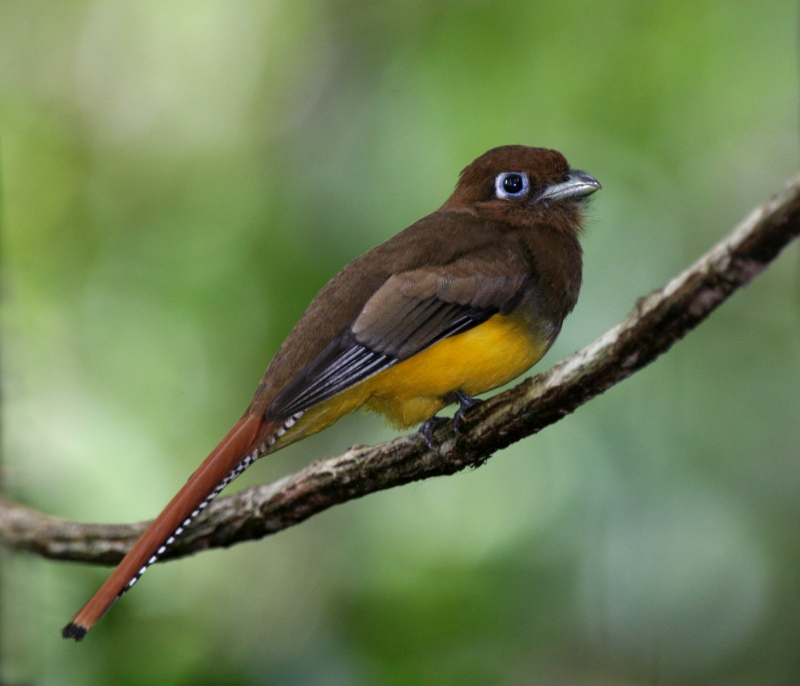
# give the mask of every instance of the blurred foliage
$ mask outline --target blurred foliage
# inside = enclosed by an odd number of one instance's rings
[[[345,0],[162,2],[0,1],[0,166],[2,173],[3,476],[10,495],[58,516],[105,522],[152,518],[244,408],[268,361],[316,291],[344,264],[444,202],[463,166],[490,147],[511,142],[554,147],[602,181],[585,238],[585,283],[580,302],[541,369],[618,323],[638,298],[677,273],[798,170],[797,3],[728,1],[504,3],[473,0]],[[108,572],[2,552],[2,681],[9,684],[520,685],[787,684],[800,682],[800,291],[796,246],[663,359],[541,434],[512,447],[477,471],[378,494],[333,510],[267,540],[159,566],[78,645],[61,640],[59,630]],[[250,469],[235,487],[274,479],[318,457],[392,436],[376,417],[356,416]]]

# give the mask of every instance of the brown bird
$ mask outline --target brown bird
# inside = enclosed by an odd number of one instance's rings
[[[122,594],[126,593],[210,502],[255,460],[329,426],[345,414],[362,407],[384,414],[398,429],[422,423],[420,431],[430,447],[438,409],[458,401],[454,422],[456,430],[466,408],[477,402],[472,396],[500,387],[533,366],[551,346],[577,301],[582,277],[582,252],[579,242],[585,198],[601,187],[591,175],[571,169],[563,155],[555,150],[506,145],[486,152],[462,171],[456,189],[442,207],[347,265],[317,295],[271,362],[246,412],[135,544],[106,582],[63,630],[63,637],[79,640]]]

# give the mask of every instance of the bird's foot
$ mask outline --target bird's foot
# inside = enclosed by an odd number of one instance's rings
[[[422,424],[418,429],[418,433],[424,438],[426,443],[431,450],[435,449],[437,447],[433,438],[433,434],[438,424],[447,420],[445,418],[437,416],[433,416]]]
[[[483,401],[473,397],[461,390],[459,390],[446,397],[445,402],[459,402],[459,408],[456,412],[453,418],[453,428],[456,434],[460,433],[459,429],[464,417],[465,411]],[[418,432],[425,440],[430,449],[435,449],[437,446],[434,440],[433,435],[436,427],[448,419],[438,416],[434,416],[425,422],[419,427]]]
[[[464,414],[466,410],[484,401],[475,398],[461,390],[455,392],[455,398],[459,403],[459,408],[456,412],[453,419],[453,428],[456,434],[459,434],[460,425],[464,418]]]

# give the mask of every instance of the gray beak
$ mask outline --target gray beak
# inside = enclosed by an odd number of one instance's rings
[[[567,172],[566,180],[548,187],[534,199],[536,203],[543,201],[551,202],[568,199],[573,200],[581,199],[590,195],[602,187],[600,183],[593,177],[587,173],[577,170],[571,170]]]

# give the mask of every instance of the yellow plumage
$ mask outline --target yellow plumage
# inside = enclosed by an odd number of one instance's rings
[[[495,315],[485,322],[463,333],[446,338],[421,352],[308,410],[292,429],[283,436],[274,449],[284,446],[327,427],[344,415],[362,407],[382,414],[396,428],[407,428],[426,421],[445,405],[444,397],[458,389],[472,396],[497,388],[518,376],[538,362],[547,350],[548,342],[531,323],[529,313],[522,309],[510,316]]]

